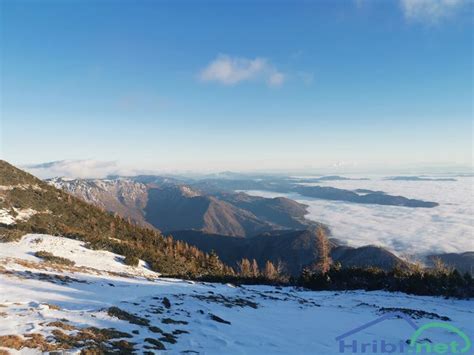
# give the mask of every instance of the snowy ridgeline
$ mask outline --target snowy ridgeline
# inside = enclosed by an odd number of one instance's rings
[[[336,337],[397,310],[411,317],[418,326],[432,321],[443,322],[455,326],[472,338],[474,331],[474,302],[382,292],[315,292],[266,286],[236,286],[193,282],[174,279],[162,279],[142,262],[135,268],[123,264],[122,257],[109,252],[88,250],[81,242],[52,236],[29,234],[19,242],[0,244],[0,342],[11,353],[38,353],[46,349],[71,347],[70,352],[78,352],[79,346],[103,346],[116,349],[132,349],[137,353],[149,353],[262,354],[338,354],[342,345],[345,353],[353,353],[352,345],[360,348],[364,342],[379,345],[379,340],[402,347],[415,330],[405,317],[389,318],[337,341]],[[458,340],[457,335],[444,329],[436,329],[422,336],[434,343]],[[73,266],[47,263],[33,255],[38,251],[46,251],[75,262]],[[22,337],[4,337],[15,334]],[[39,348],[21,347],[27,345]],[[375,353],[382,353],[379,348]]]

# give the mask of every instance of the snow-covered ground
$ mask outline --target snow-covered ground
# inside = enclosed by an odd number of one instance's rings
[[[88,250],[81,242],[51,236],[30,234],[18,242],[0,244],[0,345],[4,335],[42,334],[47,341],[54,342],[59,330],[72,336],[85,327],[112,328],[130,335],[122,339],[133,343],[137,353],[150,352],[173,354],[182,352],[206,354],[338,354],[340,343],[334,338],[387,314],[387,308],[401,308],[415,316],[414,322],[419,326],[428,322],[441,321],[457,327],[471,338],[474,333],[474,302],[430,297],[418,297],[397,293],[352,291],[348,292],[312,292],[286,287],[222,285],[160,278],[142,263],[136,268],[123,265],[121,257],[108,252]],[[404,318],[390,318],[343,339],[345,345],[364,341],[383,340],[394,343],[405,342],[415,330]],[[34,251],[44,250],[69,259],[77,263],[72,267],[47,264],[34,256]],[[423,335],[434,342],[459,340],[457,334],[444,330]],[[138,317],[134,320],[117,318],[117,314],[109,311],[113,306]],[[24,348],[19,351],[8,349],[11,353],[40,353],[38,349]],[[148,349],[154,340],[159,340],[166,350]],[[59,329],[65,325],[71,330]],[[61,323],[50,324],[61,319]],[[345,353],[352,353],[346,348]]]
[[[351,180],[329,181],[304,184],[309,185],[329,186],[346,190],[368,189],[394,195],[399,195],[409,198],[437,202],[439,206],[432,208],[415,208],[352,203],[341,201],[331,201],[307,197],[296,194],[286,194],[264,191],[244,191],[249,194],[266,197],[284,196],[309,205],[307,218],[327,224],[330,228],[333,236],[353,246],[360,246],[371,244],[382,246],[401,256],[421,255],[448,252],[474,251],[474,177],[455,177],[456,181],[401,181],[388,180],[380,176],[370,176],[370,180]]]
[[[8,225],[12,225],[19,221],[26,221],[38,212],[36,210],[28,208],[29,209],[19,209],[13,208],[14,215],[11,210],[10,211],[6,209],[0,209],[0,224]]]
[[[155,278],[160,275],[148,269],[145,263],[141,260],[138,267],[134,267],[123,264],[124,257],[104,250],[93,250],[85,247],[85,243],[77,240],[48,235],[29,234],[25,236],[18,242],[0,244],[0,260],[20,259],[27,261],[38,262],[40,259],[34,256],[34,253],[40,251],[47,251],[52,253],[57,256],[66,258],[75,262],[75,266],[87,268],[97,272],[106,272],[123,273],[128,275]]]

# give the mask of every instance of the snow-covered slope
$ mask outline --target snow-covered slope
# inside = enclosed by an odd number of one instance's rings
[[[51,252],[55,256],[63,257],[75,262],[75,267],[87,269],[88,272],[103,273],[111,272],[114,273],[121,273],[132,276],[141,276],[151,278],[155,278],[160,275],[148,269],[144,262],[141,260],[137,268],[123,264],[124,257],[104,250],[93,250],[85,247],[85,243],[80,241],[56,236],[34,234],[30,234],[25,236],[18,242],[0,244],[0,260],[14,261],[19,260],[34,262],[42,261],[34,256],[34,252],[43,251]]]
[[[18,242],[0,244],[0,344],[10,352],[26,354],[69,347],[73,352],[85,347],[101,347],[109,350],[175,354],[180,352],[210,354],[338,354],[340,344],[334,339],[338,336],[371,321],[395,309],[415,317],[414,321],[419,325],[432,321],[443,321],[457,327],[470,336],[474,333],[474,302],[430,297],[416,297],[396,293],[374,292],[312,292],[290,288],[263,286],[235,286],[159,278],[157,274],[147,269],[143,262],[135,268],[122,264],[122,257],[109,252],[89,250],[81,242],[52,236],[29,234]],[[381,338],[394,343],[405,342],[414,331],[404,318],[391,318],[353,335],[359,342]],[[34,256],[35,251],[46,251],[75,262],[74,266],[46,263]],[[433,342],[457,340],[455,334],[445,331],[428,335]]]

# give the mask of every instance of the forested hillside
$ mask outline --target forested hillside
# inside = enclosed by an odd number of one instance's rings
[[[176,242],[169,238],[163,237],[158,231],[140,227],[130,223],[123,218],[109,213],[95,206],[86,203],[44,182],[4,161],[0,161],[0,234],[3,241],[16,239],[27,233],[40,233],[54,235],[59,235],[88,242],[91,248],[106,249],[122,255],[128,256],[128,260],[133,263],[139,258],[148,262],[151,268],[164,274],[177,275],[201,275],[224,272],[228,269],[213,255],[208,255],[182,242]]]

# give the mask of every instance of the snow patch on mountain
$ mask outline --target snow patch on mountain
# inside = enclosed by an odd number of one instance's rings
[[[4,209],[0,209],[0,224],[7,225],[11,225],[15,223],[15,217],[11,215],[9,210]]]
[[[28,184],[20,184],[16,185],[0,185],[0,191],[8,191],[16,189],[26,190],[31,189],[38,191],[41,191],[42,189],[42,188],[35,184],[32,185]]]
[[[13,207],[12,210],[4,209],[0,209],[0,224],[7,225],[13,225],[21,221],[26,221],[34,215],[39,212],[31,208],[23,209],[18,209]],[[46,212],[41,212],[44,213]]]

